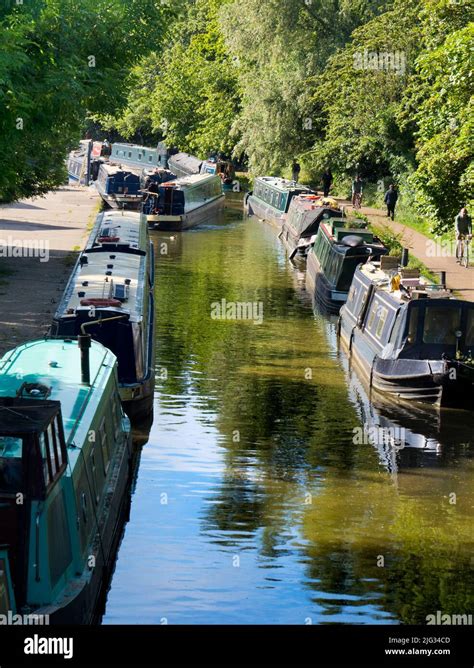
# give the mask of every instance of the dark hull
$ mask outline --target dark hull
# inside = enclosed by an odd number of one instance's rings
[[[149,228],[163,231],[183,231],[207,222],[217,215],[224,203],[224,194],[217,198],[180,216],[167,217],[151,216],[147,216]]]
[[[96,534],[94,542],[90,546],[90,554],[96,555],[96,566],[92,569],[86,568],[80,577],[72,582],[53,605],[36,609],[35,614],[49,615],[50,623],[58,625],[96,624],[101,615],[100,603],[107,590],[113,570],[118,546],[122,536],[124,524],[128,517],[130,499],[128,494],[130,486],[132,469],[132,443],[130,435],[124,442],[117,454],[109,486],[105,491],[106,498],[101,516],[97,518],[100,532]]]
[[[141,385],[142,396],[138,399],[126,400],[122,402],[123,409],[134,426],[143,422],[149,418],[153,411],[154,389],[154,376]]]
[[[282,227],[285,213],[276,209],[275,208],[264,203],[253,195],[249,195],[246,201],[246,211],[248,215],[254,215],[275,225],[280,228]]]
[[[309,252],[306,263],[306,288],[309,293],[318,307],[323,313],[332,314],[338,314],[341,307],[347,299],[347,293],[339,292],[335,291],[321,271],[321,268],[314,252]]]
[[[474,409],[474,392],[473,377],[467,374],[463,375],[462,369],[456,367],[456,363],[450,363],[440,360],[392,359],[380,359],[365,339],[364,334],[357,331],[351,338],[349,326],[341,323],[340,332],[340,339],[348,355],[351,362],[373,390],[383,396],[391,397],[392,400],[408,402],[421,402],[438,407],[460,408],[470,410]]]

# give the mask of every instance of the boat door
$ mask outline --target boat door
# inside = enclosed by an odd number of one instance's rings
[[[9,611],[13,614],[16,614],[16,608],[12,582],[9,564],[8,551],[0,548],[0,615],[7,615]]]

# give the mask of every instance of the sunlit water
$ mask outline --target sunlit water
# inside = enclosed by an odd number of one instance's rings
[[[364,387],[349,372],[343,355],[337,351],[334,324],[313,313],[299,275],[288,263],[274,229],[254,219],[242,220],[238,209],[228,209],[220,222],[178,235],[154,234],[156,253],[157,378],[154,425],[142,453],[131,509],[108,598],[104,623],[186,624],[279,623],[425,623],[426,614],[472,612],[473,425],[471,416],[461,412],[439,422],[435,415],[418,415],[370,404]],[[263,322],[212,319],[214,302],[258,302],[263,306]],[[363,425],[405,428],[405,447],[353,437]]]

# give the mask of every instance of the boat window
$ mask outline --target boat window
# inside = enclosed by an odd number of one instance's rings
[[[410,316],[408,329],[407,342],[410,344],[415,344],[417,340],[417,336],[420,308],[412,308],[410,312]]]
[[[0,612],[5,615],[11,608],[9,592],[7,580],[6,565],[5,559],[0,559]]]
[[[425,315],[423,331],[423,343],[435,344],[454,345],[456,341],[455,331],[460,330],[461,318],[461,308],[452,308],[443,306],[427,305],[425,311]]]
[[[91,449],[89,457],[90,466],[92,482],[91,489],[96,505],[99,501],[99,495],[97,491],[97,484],[96,475],[97,477],[95,454],[95,444],[91,444]]]
[[[48,436],[47,433],[41,433],[39,438],[40,450],[41,455],[43,463],[43,472],[46,489],[50,485],[53,479],[53,472],[51,460],[51,454]]]
[[[470,307],[468,310],[467,317],[466,329],[465,344],[467,346],[474,346],[474,308]]]
[[[353,282],[349,290],[347,301],[347,305],[352,312],[354,312],[354,308],[357,297],[358,291],[356,286]]]
[[[108,470],[109,466],[109,458],[110,460],[108,437],[106,427],[106,422],[104,417],[101,423],[99,430],[99,435],[101,446],[103,460],[104,470],[104,474],[106,474]]]
[[[151,156],[150,154],[148,158],[149,162],[152,162],[153,158],[152,154]]]
[[[22,439],[16,437],[2,436],[0,439],[0,491],[4,493],[11,494],[17,493],[23,488],[22,481]]]
[[[382,334],[387,317],[388,313],[388,309],[384,307],[380,307],[379,310],[380,312],[376,330],[375,334],[376,338],[380,339]]]
[[[370,315],[367,323],[367,327],[370,331],[372,329],[379,306],[379,304],[377,300],[376,300],[371,304],[370,309]]]

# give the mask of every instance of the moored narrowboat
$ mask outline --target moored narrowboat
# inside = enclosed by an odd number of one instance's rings
[[[152,411],[154,382],[154,254],[146,223],[137,212],[118,213],[112,210],[99,215],[85,248],[80,255],[53,320],[52,329],[53,336],[77,336],[82,333],[91,334],[93,338],[109,348],[117,356],[120,391],[125,410],[131,419],[136,422],[146,419]]]
[[[322,222],[319,226],[313,246],[307,256],[306,287],[319,308],[325,312],[332,313],[338,313],[342,304],[346,301],[353,276],[357,266],[361,263],[388,253],[388,250],[374,234],[361,226],[366,223],[333,218],[327,222]],[[357,223],[361,227],[354,227]]]
[[[119,142],[112,144],[111,150],[110,161],[116,164],[124,165],[136,168],[140,170],[145,169],[158,168],[163,169],[167,169],[167,148],[161,141],[156,148],[152,148],[139,145]]]
[[[295,197],[304,193],[316,195],[309,187],[279,177],[263,176],[255,179],[253,191],[248,194],[244,204],[247,215],[254,215],[261,219],[265,220],[281,227],[283,223],[284,216],[288,211],[291,201]]]
[[[335,199],[321,197],[314,194],[301,194],[291,199],[288,213],[284,217],[280,238],[287,249],[290,260],[305,261],[307,254],[315,239],[320,223],[331,218],[339,218],[344,217],[344,210]]]
[[[398,401],[425,402],[438,406],[474,409],[474,363],[471,352],[474,347],[474,303],[453,298],[449,292],[427,283],[417,271],[400,268],[385,268],[383,257],[381,263],[373,262],[359,266],[355,273],[346,304],[342,307],[339,323],[339,336],[351,359],[374,391]]]
[[[194,227],[211,219],[215,216],[223,204],[223,195],[221,181],[218,176],[206,174],[197,174],[161,184],[158,188],[158,192],[149,194],[142,207],[143,216],[151,228],[162,230],[173,230],[180,231]]]
[[[140,172],[131,168],[128,169],[116,164],[103,163],[100,166],[96,182],[96,187],[100,195],[106,204],[112,208],[123,208],[138,209],[142,201]]]
[[[85,624],[95,622],[98,603],[108,583],[127,510],[132,455],[130,422],[122,412],[118,387],[116,358],[110,351],[85,335],[80,342],[67,339],[33,341],[6,353],[0,361],[0,592],[0,615],[22,615],[22,624]]]
[[[96,142],[88,139],[86,140],[81,140],[79,148],[70,152],[67,161],[67,166],[69,182],[87,186],[91,180],[96,180],[100,165],[104,160],[102,142]]]
[[[205,174],[218,175],[221,179],[223,191],[240,190],[240,184],[235,178],[235,169],[233,163],[229,160],[224,160],[220,158],[212,158],[205,160],[201,160],[196,157],[186,153],[177,153],[169,157],[169,168],[175,172],[179,177],[190,176],[196,174]]]

